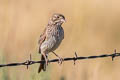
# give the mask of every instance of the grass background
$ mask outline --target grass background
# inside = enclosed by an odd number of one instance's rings
[[[0,0],[0,64],[6,63],[17,62],[21,62],[27,60],[31,52],[32,56],[32,60],[39,60],[40,56],[37,51],[38,51],[38,46],[37,42],[39,38],[39,34],[40,35],[47,24],[49,19],[53,13],[60,13],[64,14],[66,18],[66,23],[62,25],[65,31],[65,38],[60,46],[56,51],[56,53],[62,57],[73,57],[75,51],[77,52],[79,56],[83,56],[96,55],[107,53],[112,53],[114,49],[117,49],[119,53],[120,51],[120,15],[120,1],[118,0],[62,0]],[[71,62],[65,62],[60,66],[56,63],[50,64],[48,67],[46,72],[43,72],[39,74],[38,75],[37,71],[39,64],[36,64],[29,67],[28,71],[25,66],[11,67],[0,68],[0,80],[114,80],[119,80],[120,68],[119,70],[120,65],[120,61],[119,56],[117,59],[116,57],[114,62],[111,61],[111,58],[99,59],[89,60],[85,60],[77,61],[77,63],[74,67],[72,60]],[[51,53],[49,59],[56,58],[53,54],[52,54]]]

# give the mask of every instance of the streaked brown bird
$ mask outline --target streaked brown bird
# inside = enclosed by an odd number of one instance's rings
[[[41,53],[41,60],[45,60],[45,63],[41,63],[39,67],[38,72],[39,74],[41,71],[41,70],[45,71],[46,69],[47,64],[48,66],[48,53],[53,52],[59,59],[59,61],[62,61],[62,58],[61,58],[53,51],[57,49],[64,38],[64,31],[61,25],[65,22],[65,18],[62,14],[56,13],[57,14],[53,14],[48,23],[48,24],[41,35],[40,34],[39,45],[39,53]]]

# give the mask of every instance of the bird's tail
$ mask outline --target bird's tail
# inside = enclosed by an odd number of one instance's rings
[[[46,71],[46,67],[45,63],[41,63],[39,67],[38,72],[39,73],[42,71],[40,70]],[[42,54],[41,59],[41,61],[45,60],[44,56]]]

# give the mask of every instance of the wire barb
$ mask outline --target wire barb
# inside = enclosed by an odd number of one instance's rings
[[[117,54],[116,51],[116,49],[115,49],[113,54],[112,57],[112,61],[113,61]]]
[[[75,53],[75,57],[73,57],[74,59],[74,66],[76,64],[75,61],[76,63],[77,57],[78,57],[76,51]]]
[[[32,59],[32,57],[30,53],[30,62]]]
[[[112,57],[112,61],[113,61],[115,57],[119,57],[120,55],[120,53],[117,53],[115,48],[114,53],[110,54],[104,54],[96,56],[92,56],[82,57],[78,56],[76,52],[74,53],[75,55],[75,57],[70,58],[72,57],[63,58],[64,61],[74,61],[74,65],[75,65],[75,61],[78,60],[91,59],[103,58],[108,57]],[[29,66],[30,65],[38,63],[43,63],[46,61],[34,61],[33,62],[32,57],[30,53],[30,59],[25,61],[25,62],[14,63],[4,64],[0,64],[0,67],[4,67],[8,66],[12,67],[13,66],[21,66],[22,65],[27,66],[27,70]],[[53,59],[48,61],[50,62],[48,63],[59,62],[59,60],[57,59]]]
[[[32,64],[32,57],[30,53],[30,59],[25,62],[26,67],[27,65],[27,70],[29,66],[30,65]]]

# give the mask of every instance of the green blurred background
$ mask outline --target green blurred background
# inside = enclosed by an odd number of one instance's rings
[[[40,56],[38,53],[38,43],[39,36],[47,25],[49,19],[53,13],[59,13],[64,14],[66,18],[66,23],[62,25],[65,31],[65,37],[62,43],[58,49],[56,51],[57,54],[62,57],[73,57],[75,51],[77,52],[78,56],[88,56],[93,55],[108,54],[112,53],[115,48],[119,53],[120,51],[120,1],[118,0],[0,0],[0,64],[2,64],[14,62],[22,62],[28,59],[31,52],[32,58],[34,60],[40,60]],[[111,58],[98,59],[90,60],[86,60],[76,61],[76,65],[74,67],[73,62],[74,61],[65,62],[60,66],[56,63],[51,63],[48,67],[46,72],[43,72],[39,74],[37,72],[39,64],[31,65],[27,71],[26,66],[10,67],[0,68],[0,80],[119,80],[120,68],[120,61],[119,57],[114,59],[116,60],[111,62]],[[53,54],[50,54],[49,58],[51,59],[56,58]]]

